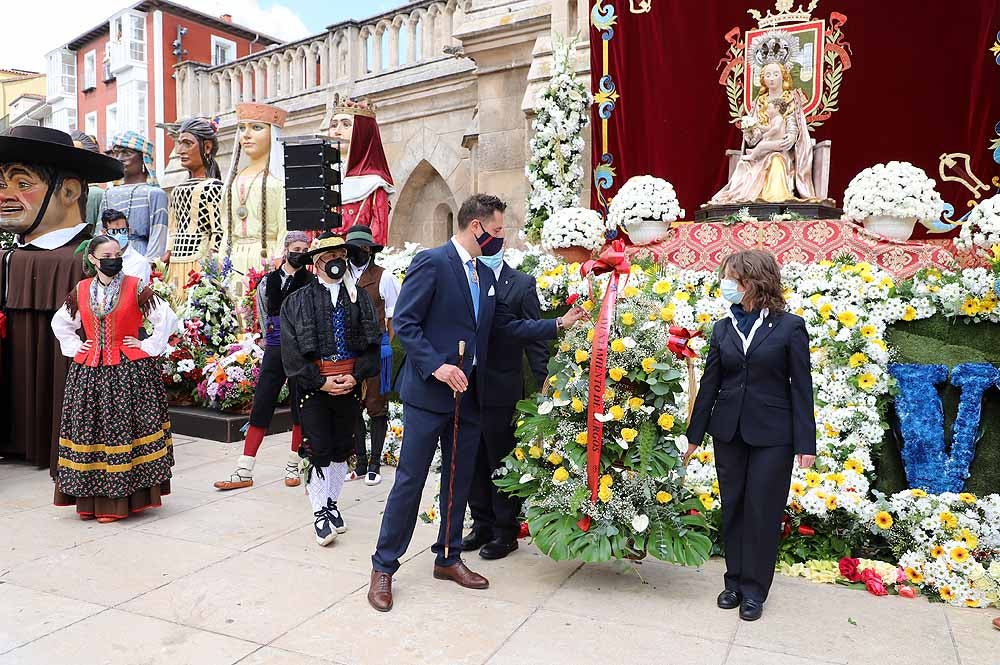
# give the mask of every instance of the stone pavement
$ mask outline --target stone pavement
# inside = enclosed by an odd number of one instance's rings
[[[310,509],[302,488],[286,488],[281,481],[289,435],[270,436],[261,448],[255,487],[227,493],[215,492],[211,483],[231,472],[239,447],[177,437],[173,492],[161,508],[110,526],[79,521],[71,508],[54,508],[48,474],[20,464],[0,464],[0,664],[320,665],[325,664],[545,664],[798,665],[844,663],[855,665],[997,665],[1000,661],[1000,635],[989,623],[998,611],[956,609],[918,599],[876,598],[863,592],[778,577],[762,621],[749,624],[713,606],[721,581],[722,562],[714,560],[697,570],[658,563],[586,565],[548,560],[529,544],[499,563],[468,556],[471,566],[492,580],[488,591],[471,591],[431,577],[436,527],[418,523],[408,558],[395,578],[396,606],[388,615],[374,612],[365,601],[371,554],[393,471],[387,468],[381,487],[349,483],[340,502],[349,530],[325,550],[313,542]],[[433,499],[435,487],[427,486],[424,507]]]

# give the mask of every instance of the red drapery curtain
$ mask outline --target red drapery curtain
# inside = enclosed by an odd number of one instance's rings
[[[815,140],[832,140],[830,194],[842,206],[845,187],[858,172],[876,163],[896,160],[913,162],[934,178],[945,201],[955,206],[955,219],[968,212],[972,192],[957,182],[941,182],[939,156],[952,153],[970,154],[972,172],[991,188],[982,199],[998,192],[991,182],[1000,170],[988,148],[1000,119],[1000,67],[990,50],[1000,29],[1000,0],[931,0],[915,3],[904,0],[824,0],[812,15],[829,23],[831,11],[848,17],[841,30],[851,47],[852,68],[843,74],[837,113],[812,133]],[[603,161],[615,170],[610,188],[592,187],[594,208],[602,209],[601,194],[607,201],[630,176],[648,174],[672,181],[689,216],[726,183],[728,171],[724,150],[740,147],[740,133],[730,122],[726,92],[719,79],[729,44],[723,38],[733,27],[740,27],[740,39],[757,24],[746,9],[774,10],[767,0],[736,2],[729,0],[650,0],[650,11],[634,14],[630,7],[643,5],[639,0],[594,0],[591,14],[613,11],[616,18],[610,34],[591,25],[592,90],[613,88],[616,95],[604,136],[598,104],[594,106],[592,119],[595,174]],[[605,64],[604,40],[607,44],[607,68]]]

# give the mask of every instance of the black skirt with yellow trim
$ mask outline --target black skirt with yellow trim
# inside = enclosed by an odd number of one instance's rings
[[[158,359],[148,358],[135,361],[122,360],[119,365],[90,367],[72,362],[68,373],[60,432],[58,470],[55,500],[56,505],[77,505],[78,513],[87,514],[123,516],[160,503],[160,496],[169,493],[169,481],[174,463],[167,400]]]

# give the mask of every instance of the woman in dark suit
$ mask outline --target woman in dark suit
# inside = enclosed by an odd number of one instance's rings
[[[778,264],[771,253],[750,249],[724,258],[720,268],[722,295],[732,304],[730,313],[714,325],[708,356],[687,432],[689,443],[685,463],[709,433],[713,438],[722,505],[722,531],[727,570],[717,604],[722,609],[740,608],[740,619],[751,621],[759,618],[773,578],[782,521],[795,456],[801,468],[809,468],[815,460],[816,435],[808,333],[803,319],[785,311]]]

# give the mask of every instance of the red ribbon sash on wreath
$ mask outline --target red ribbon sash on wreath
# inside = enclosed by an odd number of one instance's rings
[[[600,463],[603,440],[603,424],[595,415],[604,413],[604,398],[608,351],[611,323],[613,319],[619,286],[622,275],[627,280],[631,267],[624,253],[624,241],[616,240],[595,260],[589,260],[581,266],[581,277],[595,276],[611,272],[611,278],[599,314],[593,341],[591,357],[588,408],[587,451],[587,473],[592,503],[596,502],[599,489]],[[591,517],[585,516],[578,521],[579,528],[584,531],[590,530]],[[591,301],[593,299],[591,282]]]
[[[701,331],[692,331],[679,326],[671,326],[669,330],[668,349],[679,359],[689,359],[697,357],[698,353],[689,347],[690,339],[701,336]]]

